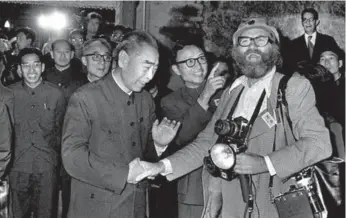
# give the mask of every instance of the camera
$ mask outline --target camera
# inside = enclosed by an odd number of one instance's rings
[[[250,125],[248,120],[242,117],[238,117],[233,119],[220,119],[216,121],[214,128],[215,133],[219,135],[218,139],[213,147],[209,151],[209,156],[204,158],[204,163],[208,171],[212,176],[216,177],[220,177],[224,179],[230,181],[238,175],[232,170],[236,162],[236,155],[243,152],[247,149],[248,138],[252,125]]]
[[[313,168],[307,168],[295,175],[295,179],[297,183],[298,188],[302,188],[306,190],[307,194],[311,207],[313,214],[317,214],[321,213],[325,209],[320,198],[317,193],[316,181],[315,180],[313,176]]]

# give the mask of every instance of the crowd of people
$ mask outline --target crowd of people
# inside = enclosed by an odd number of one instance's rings
[[[10,216],[16,218],[34,217],[39,218],[57,217],[60,192],[62,205],[62,217],[80,218],[99,217],[143,218],[147,216],[151,218],[216,218],[241,217],[248,212],[255,217],[279,217],[272,198],[288,190],[295,181],[285,179],[305,168],[332,156],[338,156],[344,159],[345,89],[344,51],[338,46],[333,37],[316,32],[319,21],[318,12],[312,8],[306,8],[301,13],[301,21],[305,34],[291,41],[283,56],[279,33],[275,27],[268,25],[264,17],[254,17],[244,18],[233,35],[231,58],[216,57],[206,50],[200,36],[187,37],[176,42],[169,59],[163,62],[170,65],[162,67],[160,44],[151,34],[140,30],[133,30],[120,25],[107,24],[101,33],[102,16],[95,12],[88,13],[83,20],[84,28],[71,30],[67,38],[50,39],[41,49],[33,47],[36,37],[35,31],[31,27],[18,28],[13,43],[2,35],[0,57],[0,129],[0,177],[9,182],[11,189],[7,202]],[[250,206],[242,200],[243,193],[238,177],[230,181],[211,175],[207,170],[203,160],[221,137],[215,131],[215,122],[226,119],[230,126],[229,135],[240,134],[246,142],[247,151],[237,154],[233,171],[240,175],[250,175],[255,207],[250,212],[245,209]],[[276,108],[278,85],[284,74],[289,77],[286,94],[292,129],[288,129]],[[169,72],[178,79],[180,84],[171,85],[164,81]],[[253,121],[247,134],[241,134],[243,126]],[[330,213],[344,211],[344,203]],[[287,131],[293,136],[287,140]],[[251,119],[257,108],[258,115]],[[238,125],[238,119],[245,122]]]

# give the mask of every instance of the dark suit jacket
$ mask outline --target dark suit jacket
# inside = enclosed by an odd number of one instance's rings
[[[66,170],[72,177],[71,190],[71,200],[68,217],[77,218],[104,218],[114,217],[143,218],[145,214],[145,182],[135,185],[126,183],[129,169],[128,163],[137,157],[141,158],[149,151],[147,144],[154,145],[150,142],[152,124],[155,118],[155,106],[153,100],[148,92],[134,93],[130,96],[123,92],[118,86],[110,73],[100,80],[92,83],[87,84],[79,89],[71,96],[67,110],[63,127],[62,154],[63,163]]]
[[[203,109],[199,104],[197,100],[205,85],[203,84],[196,89],[193,89],[185,87],[179,89],[163,98],[161,104],[164,117],[165,116],[169,119],[179,121],[182,123],[173,144],[169,145],[168,149],[171,154],[180,149],[193,140],[197,136],[199,132],[203,130],[208,123],[212,116],[212,113]],[[203,205],[202,176],[202,168],[199,169],[183,177],[178,180],[178,201],[185,204],[199,205]]]
[[[327,49],[331,47],[337,46],[337,44],[333,37],[317,32],[312,58],[310,58],[309,53],[305,39],[304,35],[301,36],[293,40],[292,41],[291,43],[289,55],[290,67],[292,70],[295,70],[298,63],[302,61],[305,61],[309,63],[314,64],[318,63],[320,58],[320,54],[326,49]]]

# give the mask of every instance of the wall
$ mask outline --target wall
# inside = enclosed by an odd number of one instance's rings
[[[234,2],[226,1],[215,2],[203,1],[184,1],[176,2],[168,1],[164,2],[152,1],[146,2],[146,13],[145,28],[162,42],[169,47],[171,43],[166,37],[159,33],[159,28],[168,24],[171,17],[169,13],[172,8],[177,6],[196,3],[201,5],[203,11],[202,15],[204,19],[203,28],[206,33],[207,49],[210,51],[215,52],[217,56],[222,55],[228,56],[232,43],[232,35],[238,26],[242,17],[246,17],[250,14],[259,14],[267,17],[270,24],[274,26],[287,38],[292,39],[300,35],[304,32],[301,23],[300,12],[306,7],[313,7],[319,12],[320,18],[320,24],[317,30],[323,33],[328,34],[334,37],[340,47],[345,48],[345,2],[339,1],[340,2],[302,1],[277,1],[273,2],[239,1]],[[137,28],[143,28],[143,6],[144,2],[140,2],[137,11]]]

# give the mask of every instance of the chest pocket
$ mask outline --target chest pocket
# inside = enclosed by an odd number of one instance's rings
[[[44,105],[39,105],[44,109],[40,110],[40,124],[41,128],[46,129],[52,130],[54,128],[55,122],[55,107],[53,104],[47,103],[42,104]]]

